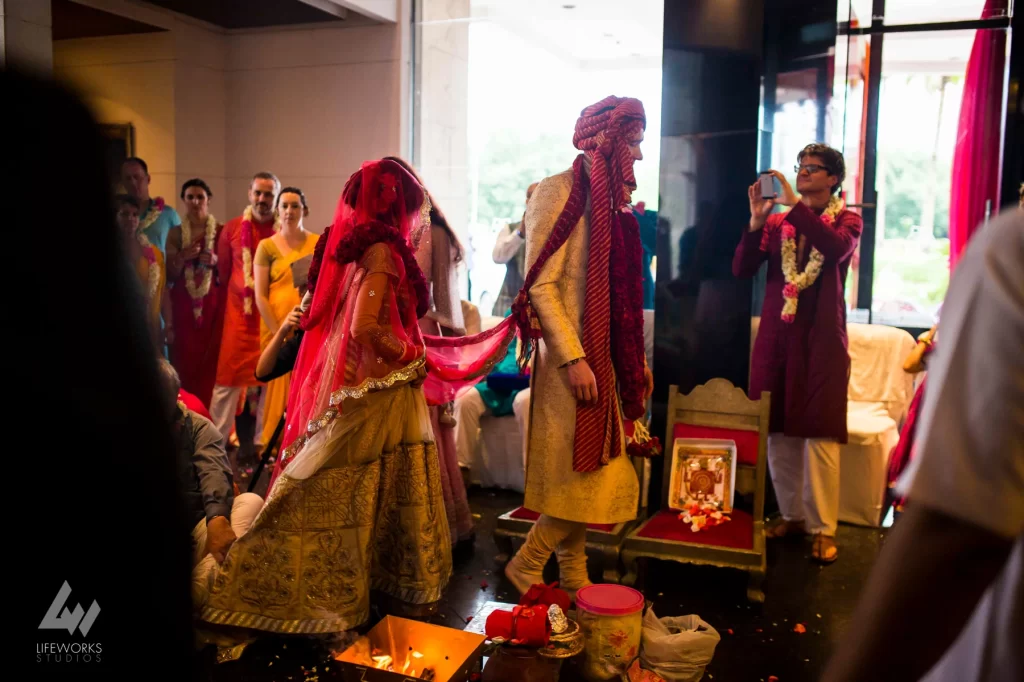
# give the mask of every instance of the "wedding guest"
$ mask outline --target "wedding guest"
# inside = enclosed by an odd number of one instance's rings
[[[180,225],[180,219],[173,207],[167,205],[163,197],[150,197],[150,185],[151,179],[146,162],[139,157],[129,157],[121,165],[121,181],[126,193],[135,198],[140,210],[140,229],[144,231],[150,242],[163,254],[168,233],[172,228]]]
[[[116,218],[125,249],[137,275],[146,306],[149,332],[154,348],[163,349],[166,329],[173,329],[173,315],[171,311],[166,289],[166,267],[163,253],[152,244],[146,234],[139,226],[139,204],[132,195],[118,195],[115,199],[117,206]],[[165,329],[162,325],[161,318],[170,326]]]
[[[525,275],[525,259],[526,229],[525,216],[519,222],[506,225],[497,235],[492,255],[493,262],[506,266],[506,274],[500,291],[493,306],[492,316],[504,316],[512,304],[522,287]],[[526,200],[527,204],[539,183],[534,182],[526,189]]]
[[[278,195],[276,208],[281,225],[280,231],[259,243],[256,251],[254,267],[256,302],[261,317],[260,334],[260,350],[266,348],[286,317],[301,302],[301,294],[293,277],[294,265],[304,259],[311,259],[319,236],[304,230],[303,219],[308,213],[306,198],[301,189],[287,186]],[[263,426],[262,443],[268,443],[285,410],[290,386],[289,375],[285,374],[264,386],[262,422]]]
[[[268,172],[260,172],[252,177],[248,193],[250,202],[241,215],[227,222],[218,240],[217,260],[221,284],[227,288],[222,338],[218,359],[216,378],[210,408],[215,424],[227,443],[244,389],[258,385],[254,372],[260,353],[260,317],[255,298],[255,252],[260,241],[271,236],[281,229],[274,208],[281,185],[276,176]],[[257,438],[262,437],[262,430],[257,428]]]
[[[824,144],[810,144],[798,154],[797,193],[780,171],[770,171],[783,190],[777,197],[764,199],[758,181],[749,187],[750,225],[735,251],[732,266],[735,277],[753,277],[766,260],[768,264],[763,310],[751,361],[750,396],[759,397],[764,390],[772,392],[768,456],[771,476],[784,520],[765,531],[768,538],[807,534],[813,537],[812,558],[822,563],[833,563],[839,556],[835,541],[839,506],[839,445],[847,442],[847,397],[850,365],[846,327],[845,279],[862,231],[862,217],[847,209],[837,193],[846,174],[842,153]],[[776,203],[788,207],[787,213],[772,213]]]
[[[220,282],[217,271],[216,243],[223,228],[209,211],[209,202],[213,194],[206,182],[199,178],[194,178],[183,183],[181,197],[187,209],[180,226],[171,229],[166,240],[167,268],[174,325],[170,334],[170,358],[181,379],[182,386],[208,406],[211,402],[223,329],[225,295],[227,287]]]
[[[999,682],[1024,679],[1024,451],[1024,273],[1024,212],[1006,210],[973,237],[953,274],[942,310],[941,341],[930,359],[928,385],[918,429],[918,450],[899,486],[908,499],[903,515],[886,540],[847,632],[822,678],[826,682],[923,680],[927,682]]]

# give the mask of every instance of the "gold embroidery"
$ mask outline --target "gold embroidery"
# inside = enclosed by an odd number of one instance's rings
[[[281,535],[275,531],[269,531],[255,536],[254,541],[245,547],[246,551],[239,560],[239,583],[238,596],[242,601],[263,611],[288,604],[294,597],[296,577],[291,565],[293,556],[286,548]]]
[[[379,379],[375,378],[367,378],[360,385],[353,387],[345,386],[332,393],[329,403],[329,407],[315,419],[309,422],[310,427],[316,423],[318,431],[330,423],[338,414],[336,407],[347,399],[359,399],[365,397],[368,393],[386,389],[402,383],[408,383],[419,378],[419,369],[425,365],[425,356],[420,356],[404,367],[394,371]],[[288,460],[297,455],[306,444],[315,431],[310,434],[307,429],[307,434],[296,438],[285,450],[283,457]]]
[[[376,292],[372,289],[368,291],[368,296],[370,297],[374,297],[376,294]]]
[[[347,399],[359,399],[371,392],[387,389],[400,383],[407,383],[418,378],[418,368],[425,366],[425,356],[420,356],[406,366],[395,371],[380,379],[368,378],[356,387],[342,387],[333,393],[330,400],[330,405],[338,405]]]
[[[305,481],[282,476],[250,531],[236,541],[217,576],[202,618],[209,622],[286,633],[336,632],[358,626],[367,619],[368,591],[373,587],[412,604],[427,604],[438,600],[451,574],[450,540],[444,513],[436,446],[429,443],[399,444],[394,451],[367,464],[323,469]]]
[[[358,559],[358,550],[354,547],[345,547],[343,534],[333,531],[327,531],[316,537],[316,546],[306,556],[307,565],[303,572],[303,582],[305,586],[305,598],[310,608],[330,612],[338,612],[357,603],[361,595],[359,576],[362,568]]]

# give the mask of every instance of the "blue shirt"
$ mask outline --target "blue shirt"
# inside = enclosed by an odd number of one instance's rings
[[[176,211],[168,205],[165,204],[159,217],[151,224],[144,231],[151,243],[163,253],[165,253],[165,245],[167,236],[170,229],[181,224],[181,221]],[[140,223],[145,222],[146,217],[153,208],[152,202],[140,216]]]

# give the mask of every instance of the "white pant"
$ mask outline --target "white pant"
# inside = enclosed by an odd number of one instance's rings
[[[235,420],[244,387],[215,385],[209,408],[213,423],[222,436],[225,445],[227,445]],[[260,407],[257,411],[257,419],[254,434],[254,443],[259,445],[262,438],[263,395],[261,395]]]
[[[227,444],[234,422],[241,396],[242,387],[214,385],[210,406],[210,412],[214,425],[220,433],[225,444]]]
[[[527,458],[529,435],[529,414],[531,389],[527,388],[518,392],[513,401],[513,411],[522,439],[522,458],[525,473]]]
[[[456,421],[455,440],[459,466],[472,469],[480,466],[479,457],[481,432],[480,427],[481,418],[487,414],[488,410],[479,393],[474,387],[468,387],[461,390],[454,403],[454,417]],[[513,401],[513,411],[523,442],[522,454],[524,470],[526,458],[526,446],[528,438],[528,421],[530,388],[518,392]]]
[[[778,435],[770,435],[768,447],[768,458],[772,480],[782,515],[788,521],[802,521],[810,534],[820,533],[834,537],[837,529],[839,504],[839,468],[840,448],[837,442],[817,439],[808,439]]]
[[[192,595],[194,607],[198,607],[204,604],[209,594],[209,589],[218,564],[212,555],[206,553],[207,530],[206,519],[201,519],[194,528],[192,533],[193,549]],[[233,531],[238,539],[247,533],[265,503],[262,498],[254,493],[243,493],[233,499],[230,522]]]

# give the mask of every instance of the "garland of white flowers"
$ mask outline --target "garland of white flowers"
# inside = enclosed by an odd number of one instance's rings
[[[246,315],[253,314],[254,287],[253,264],[253,254],[255,233],[255,228],[252,221],[252,208],[250,204],[243,213],[241,228],[241,240],[243,268],[244,290],[243,308]],[[275,233],[280,231],[281,227],[280,217],[275,210],[273,230]]]
[[[192,311],[197,325],[201,324],[203,309],[203,300],[209,292],[211,286],[213,273],[213,266],[201,266],[203,270],[201,284],[196,285],[194,266],[191,260],[185,267],[184,272],[186,289],[192,301]],[[206,220],[203,250],[212,254],[215,246],[217,223],[215,218],[211,213]],[[192,227],[186,215],[181,223],[182,249],[184,250],[192,245]]]
[[[143,230],[147,229],[155,223],[159,219],[166,204],[162,196],[153,198],[150,206],[145,215],[144,219],[140,219],[139,229]]]
[[[800,292],[813,285],[820,274],[824,261],[824,256],[817,249],[812,247],[807,266],[803,272],[798,272],[796,255],[797,249],[795,228],[789,222],[783,222],[781,228],[781,253],[782,269],[786,283],[783,288],[784,303],[781,315],[782,320],[787,323],[791,323],[795,320]],[[833,195],[821,216],[826,225],[833,226],[837,215],[845,209],[845,202]]]

